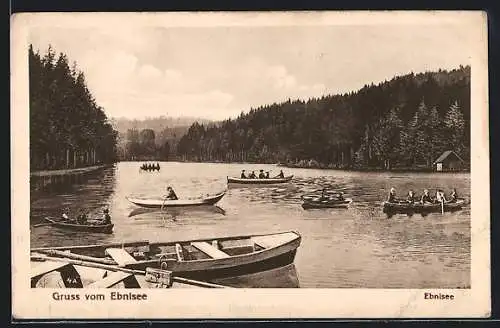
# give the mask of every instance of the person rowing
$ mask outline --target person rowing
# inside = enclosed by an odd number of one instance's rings
[[[396,195],[396,193],[395,188],[391,188],[387,199],[387,202],[392,203],[393,203],[397,202]]]
[[[268,179],[270,178],[270,173],[271,172],[267,171],[266,172],[265,178]]]
[[[282,170],[280,170],[280,173],[274,178],[284,178],[284,174]]]
[[[254,179],[258,177],[256,176],[254,171],[252,171],[253,172],[249,175],[249,179],[250,178]]]
[[[415,201],[415,195],[413,191],[414,190],[410,190],[408,193],[407,200],[408,203],[413,204]]]
[[[167,189],[167,196],[166,194],[165,199],[170,200],[178,200],[178,198],[176,194],[171,186],[168,186]]]
[[[343,195],[345,194],[341,191],[340,191],[337,196],[337,200],[340,201],[344,201],[345,199]]]
[[[438,189],[436,193],[436,198],[435,198],[437,203],[443,203],[447,202],[446,198],[445,197],[444,192],[440,189]]]
[[[263,171],[261,168],[259,175],[259,179],[264,179],[265,177],[264,169]]]
[[[63,219],[67,221],[70,221],[69,217],[67,213],[69,213],[69,208],[65,208],[63,211],[62,216]]]
[[[422,204],[429,203],[433,203],[431,196],[429,195],[429,191],[426,189],[425,189],[421,198],[421,202]]]
[[[84,225],[87,224],[88,217],[86,212],[82,210],[80,214],[79,216],[78,214],[77,220],[78,224]]]
[[[103,211],[104,215],[103,223],[104,225],[108,225],[111,224],[111,218],[109,214],[109,211],[106,207]]]
[[[240,178],[245,179],[248,177],[245,175],[245,170],[242,170]]]

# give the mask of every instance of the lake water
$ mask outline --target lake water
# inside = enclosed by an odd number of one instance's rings
[[[302,288],[470,288],[470,205],[455,213],[420,215],[396,215],[389,218],[382,212],[381,204],[391,187],[395,187],[398,195],[404,196],[411,187],[419,196],[424,188],[443,188],[447,195],[454,186],[461,197],[470,198],[470,173],[372,173],[331,170],[296,169],[283,168],[286,175],[293,174],[295,178],[288,184],[264,186],[230,186],[226,195],[216,206],[176,209],[163,213],[156,211],[143,212],[126,200],[125,196],[146,196],[157,197],[163,195],[167,185],[173,186],[179,198],[217,192],[226,188],[226,176],[239,176],[241,170],[271,170],[271,175],[278,173],[280,168],[274,165],[185,163],[166,162],[161,164],[161,172],[139,173],[140,163],[122,162],[101,172],[83,184],[61,191],[32,196],[31,203],[32,224],[38,223],[44,215],[60,216],[62,208],[69,207],[73,214],[81,207],[95,214],[108,205],[115,226],[113,235],[87,234],[67,231],[47,226],[31,228],[31,247],[66,246],[136,240],[163,241],[295,230],[303,236],[295,261],[295,271]],[[324,186],[343,191],[353,202],[348,209],[303,210],[301,206],[300,196]]]

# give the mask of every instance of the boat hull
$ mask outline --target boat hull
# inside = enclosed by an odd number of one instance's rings
[[[49,219],[46,218],[45,220],[51,223],[52,226],[63,229],[82,232],[97,233],[111,234],[113,231],[114,224],[100,225],[87,225],[71,224],[59,222]]]
[[[227,177],[227,181],[228,183],[237,184],[276,184],[290,182],[293,177],[293,175],[291,175],[281,179],[276,178],[256,179],[249,178],[243,179],[241,178]]]
[[[444,203],[443,209],[440,203],[427,204],[415,203],[411,204],[403,202],[399,203],[395,203],[383,202],[383,212],[393,214],[402,214],[425,213],[440,212],[444,210],[446,212],[451,212],[461,210],[465,203],[464,199],[459,201],[451,203]]]
[[[338,201],[334,202],[329,202],[309,201],[304,201],[302,205],[303,209],[312,209],[333,208],[348,208],[352,201],[351,199],[346,199],[345,201],[341,202]]]
[[[199,240],[209,243],[213,240],[230,243],[243,240],[247,243],[245,247],[251,247],[252,251],[236,252],[229,256],[220,258],[207,257],[192,260],[187,257],[185,261],[172,258],[162,258],[157,255],[147,255],[146,259],[133,261],[122,265],[124,268],[144,271],[147,268],[156,268],[171,271],[174,276],[205,281],[212,281],[216,279],[236,277],[280,268],[292,264],[295,258],[297,250],[301,243],[301,237],[296,231],[276,234],[247,236],[231,238],[225,237]],[[86,246],[44,248],[32,249],[31,253],[44,253],[48,250],[53,250],[66,252],[70,250],[70,253],[103,258],[107,248],[121,248],[136,258],[134,254],[141,250],[159,255],[158,251],[162,247],[181,244],[185,247],[190,247],[197,241],[178,241],[180,242],[158,243],[137,242],[131,243]],[[267,242],[270,246],[254,248]]]
[[[126,197],[127,200],[135,205],[146,208],[158,208],[181,207],[186,207],[208,205],[213,205],[220,201],[226,193],[222,193],[217,195],[201,199],[191,200],[187,199],[173,200],[169,200],[165,201],[158,199],[142,199],[138,198]]]

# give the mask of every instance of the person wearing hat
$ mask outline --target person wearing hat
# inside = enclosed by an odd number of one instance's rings
[[[264,169],[263,171],[261,168],[259,175],[259,179],[264,179],[265,177]]]
[[[247,178],[245,174],[245,170],[242,170],[240,178],[241,176],[242,179],[246,179]]]
[[[391,188],[390,191],[389,195],[388,196],[387,202],[396,202],[396,193],[395,188]]]
[[[421,198],[421,202],[422,204],[427,203],[432,203],[432,200],[429,194],[429,191],[426,189],[425,189],[423,194]]]

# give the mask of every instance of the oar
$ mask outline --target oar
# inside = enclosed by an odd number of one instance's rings
[[[49,222],[45,223],[39,223],[41,224],[32,225],[32,227],[37,227],[48,226],[53,224],[55,223]]]
[[[444,201],[441,197],[441,210],[443,216],[444,214]]]
[[[162,215],[161,214],[162,220],[164,224],[165,227],[166,225],[165,219],[164,217],[163,208],[166,201],[166,198],[165,198],[162,203],[161,210],[160,208]]]

